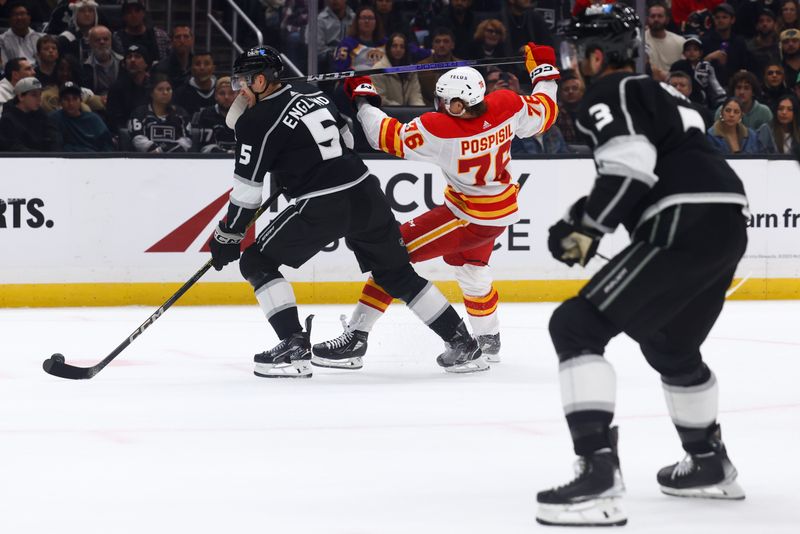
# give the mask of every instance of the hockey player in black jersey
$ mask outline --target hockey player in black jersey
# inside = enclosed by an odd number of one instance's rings
[[[216,103],[212,106],[206,107],[194,114],[191,124],[192,135],[197,139],[198,148],[201,153],[233,153],[236,147],[234,131],[226,125],[226,116],[236,96],[231,87],[230,77],[226,76],[217,79],[215,89],[215,99]]]
[[[721,438],[717,417],[718,390],[715,376],[701,358],[700,347],[719,315],[736,267],[746,248],[745,216],[748,204],[740,179],[705,139],[703,119],[677,91],[648,77],[633,75],[633,63],[639,44],[639,19],[630,8],[619,5],[594,5],[572,21],[566,32],[582,72],[590,82],[575,124],[591,141],[598,175],[588,196],[578,200],[550,230],[548,246],[556,259],[569,265],[584,265],[593,257],[602,236],[622,224],[631,235],[631,244],[614,257],[583,287],[578,296],[562,303],[552,314],[549,329],[558,356],[562,402],[578,462],[577,476],[572,482],[538,493],[538,522],[556,525],[623,525],[627,520],[619,501],[624,489],[617,452],[617,427],[611,427],[615,402],[615,373],[603,354],[610,339],[623,332],[638,342],[648,363],[660,374],[668,409],[686,454],[683,460],[660,470],[656,478],[663,492],[672,496],[740,499],[745,498]]]
[[[370,271],[375,280],[393,296],[406,302],[415,314],[445,341],[445,351],[437,360],[447,371],[470,370],[474,361],[480,360],[479,370],[488,369],[476,340],[468,333],[463,321],[437,288],[417,274],[411,266],[397,223],[377,180],[352,148],[352,135],[329,97],[312,85],[280,82],[282,63],[279,53],[271,47],[256,47],[240,55],[233,66],[232,86],[239,94],[225,121],[235,127],[237,143],[234,182],[226,219],[220,222],[210,243],[213,265],[217,269],[240,258],[240,245],[247,226],[261,203],[265,174],[270,172],[273,182],[296,202],[283,211],[259,234],[255,242],[241,254],[240,271],[251,284],[261,308],[281,341],[276,347],[255,356],[255,375],[267,377],[311,377],[310,316],[304,332],[300,324],[293,289],[278,270],[283,265],[298,268],[331,242],[342,237],[355,254],[362,272]]]

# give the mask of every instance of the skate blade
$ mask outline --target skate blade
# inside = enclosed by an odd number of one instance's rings
[[[621,526],[627,524],[627,518],[621,507],[621,498],[601,498],[575,503],[561,505],[557,504],[546,504],[540,503],[536,515],[536,520],[539,524],[554,526],[584,526],[588,527],[611,526]]]
[[[311,365],[318,367],[354,370],[361,369],[363,366],[363,361],[361,357],[354,357],[343,359],[329,359],[313,355],[311,359]]]
[[[486,371],[490,369],[490,366],[484,356],[479,357],[462,364],[458,364],[444,368],[445,372],[451,373],[462,374]]]
[[[297,360],[290,363],[271,364],[256,362],[254,372],[255,376],[270,378],[312,378],[312,371],[308,360]]]
[[[487,362],[492,363],[499,363],[501,362],[501,358],[499,354],[500,353],[488,353],[484,351],[483,354]]]
[[[672,496],[688,498],[718,499],[721,500],[741,500],[745,499],[745,494],[741,486],[734,480],[704,487],[692,488],[684,488],[680,489],[660,486],[662,493]]]

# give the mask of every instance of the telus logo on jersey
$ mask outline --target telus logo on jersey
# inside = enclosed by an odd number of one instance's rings
[[[323,107],[330,103],[330,100],[323,96],[319,96],[315,97],[307,97],[299,99],[289,110],[284,117],[281,122],[289,128],[294,129],[305,114],[307,114],[309,111],[318,107]]]
[[[54,221],[45,218],[41,210],[45,204],[42,198],[33,198],[29,199],[21,198],[9,198],[5,200],[0,198],[0,229],[19,228],[28,228],[35,229],[43,227],[50,228],[54,227]]]

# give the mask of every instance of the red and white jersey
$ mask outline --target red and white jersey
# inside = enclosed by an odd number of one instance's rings
[[[558,111],[556,100],[557,83],[553,81],[543,81],[538,83],[532,96],[523,96],[508,90],[498,90],[487,95],[484,100],[488,110],[479,117],[468,119],[457,118],[441,112],[428,112],[406,124],[387,116],[382,110],[370,105],[362,105],[357,114],[369,143],[374,148],[405,159],[431,162],[441,167],[448,185],[445,191],[445,204],[456,216],[471,223],[492,226],[506,226],[519,221],[517,201],[518,186],[506,168],[510,160],[510,147],[514,136],[522,138],[545,132],[555,121]]]

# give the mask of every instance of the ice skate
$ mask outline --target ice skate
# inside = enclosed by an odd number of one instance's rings
[[[501,346],[500,339],[500,333],[494,334],[477,335],[477,339],[483,355],[488,363],[499,363],[501,359],[499,354]]]
[[[445,342],[446,350],[437,357],[437,363],[441,366],[445,368],[445,371],[453,373],[469,373],[489,370],[489,365],[485,358],[482,356],[481,349],[476,339],[469,334],[463,321],[459,325],[453,338],[449,341]]]
[[[345,316],[341,314],[340,318],[344,331],[339,337],[314,345],[312,351],[311,364],[315,366],[342,369],[361,369],[363,365],[362,357],[366,354],[368,332],[352,329],[348,324]]]
[[[737,470],[730,461],[727,455],[726,449],[722,441],[719,425],[715,425],[711,432],[709,440],[713,450],[703,454],[687,454],[681,462],[662,468],[656,476],[662,492],[671,496],[702,498],[736,500],[745,499],[745,493],[736,480],[737,476]]]
[[[537,500],[539,504],[536,517],[537,522],[545,525],[568,526],[620,526],[627,523],[627,518],[621,507],[621,499],[624,489],[617,451],[617,429],[614,427],[609,430],[612,447],[599,450],[588,456],[580,456],[575,464],[576,478],[567,484],[537,493]]]
[[[254,359],[255,365],[254,374],[259,377],[280,378],[312,378],[312,371],[310,365],[311,354],[310,340],[311,322],[314,315],[310,315],[306,320],[306,331],[298,332],[284,339],[272,349],[255,355]]]

